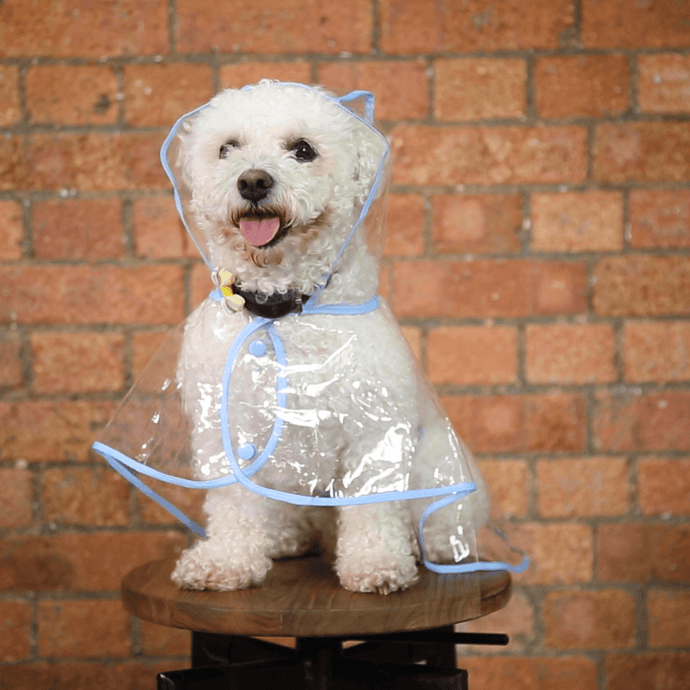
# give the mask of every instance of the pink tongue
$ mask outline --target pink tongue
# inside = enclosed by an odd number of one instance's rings
[[[278,231],[280,226],[280,222],[278,218],[265,218],[260,220],[240,220],[240,231],[242,235],[248,243],[256,247],[262,246],[268,243],[274,238]]]

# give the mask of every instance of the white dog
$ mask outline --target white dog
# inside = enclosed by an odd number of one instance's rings
[[[228,349],[237,344],[228,393],[229,436],[244,468],[257,459],[280,416],[281,430],[270,459],[252,478],[260,486],[302,496],[366,495],[462,480],[479,482],[480,491],[458,509],[432,515],[425,530],[428,559],[455,563],[476,550],[472,538],[486,518],[486,501],[478,475],[459,477],[457,467],[468,459],[416,370],[407,345],[385,305],[352,314],[312,313],[302,304],[359,305],[371,302],[378,289],[378,265],[365,240],[365,223],[348,239],[372,191],[386,147],[383,138],[321,90],[264,81],[250,89],[222,91],[185,129],[181,135],[179,171],[188,192],[188,212],[214,264],[235,276],[234,312],[209,299],[187,320],[177,373],[191,425],[194,475],[201,480],[230,474],[219,419]],[[424,501],[388,501],[330,508],[290,505],[235,484],[210,490],[206,496],[207,537],[182,553],[172,579],[183,588],[229,590],[262,584],[274,558],[298,555],[312,548],[317,532],[335,554],[335,569],[343,586],[354,591],[388,593],[414,584],[420,552],[415,529]],[[240,343],[236,338],[264,310],[273,321]],[[275,382],[287,373],[281,404]]]

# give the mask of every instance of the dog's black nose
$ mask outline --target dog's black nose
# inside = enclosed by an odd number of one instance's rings
[[[273,178],[265,171],[256,169],[252,169],[244,172],[238,179],[237,185],[240,194],[243,198],[255,203],[260,201],[266,197],[269,193],[274,184]]]

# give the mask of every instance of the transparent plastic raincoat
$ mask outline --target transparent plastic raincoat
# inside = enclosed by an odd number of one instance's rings
[[[367,186],[352,203],[346,229],[329,258],[330,266],[311,292],[289,289],[272,294],[228,283],[223,250],[200,228],[193,212],[193,192],[187,186],[179,149],[180,137],[210,104],[184,115],[172,129],[161,150],[161,161],[172,183],[179,214],[214,278],[216,289],[163,343],[93,446],[113,468],[202,537],[205,531],[153,488],[157,482],[206,491],[236,483],[264,497],[297,505],[338,507],[387,501],[405,501],[417,526],[422,559],[426,567],[442,574],[501,569],[524,570],[528,560],[509,545],[492,520],[485,484],[470,453],[455,434],[385,302],[377,295],[378,260],[383,242],[385,205],[390,166],[388,141],[373,125],[373,95],[359,91],[337,98],[303,84],[283,84],[285,89],[304,89],[328,100],[337,113],[366,145],[368,170],[359,175]],[[274,232],[255,223],[248,232]]]

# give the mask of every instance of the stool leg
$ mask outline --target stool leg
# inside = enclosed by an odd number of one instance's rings
[[[302,661],[305,675],[304,682],[304,690],[332,690],[334,686],[334,667],[341,654],[342,643],[340,639],[334,638],[296,638],[296,648],[298,656]]]

